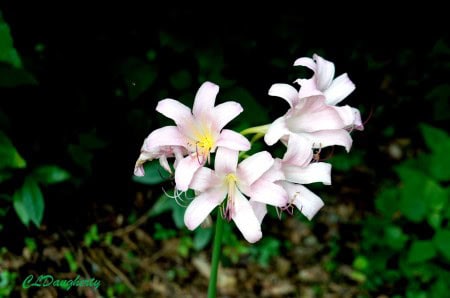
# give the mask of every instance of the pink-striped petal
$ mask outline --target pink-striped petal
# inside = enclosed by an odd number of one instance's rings
[[[260,179],[251,185],[250,196],[252,200],[262,203],[278,207],[282,207],[286,205],[288,201],[288,197],[286,191],[280,186],[276,184],[262,179]]]
[[[317,212],[325,205],[322,199],[305,187],[301,185],[287,182],[282,182],[283,186],[288,193],[290,198],[294,204],[300,211],[303,214],[310,220],[314,217]]]
[[[318,149],[326,147],[335,145],[344,146],[347,152],[349,152],[352,145],[352,139],[347,131],[343,129],[339,129],[335,130],[325,130],[316,132],[301,134],[310,140],[313,144],[313,148],[317,148]]]
[[[153,151],[157,148],[163,146],[177,146],[186,147],[186,140],[184,136],[180,132],[176,126],[166,126],[155,130],[145,139],[144,144],[142,148],[146,151]]]
[[[226,188],[215,188],[211,190],[203,193],[198,196],[190,203],[185,212],[184,217],[184,221],[186,226],[189,230],[193,230],[197,228],[207,217],[212,211],[216,207],[225,199],[226,193]]]
[[[264,138],[265,143],[270,146],[274,144],[281,138],[286,135],[290,135],[290,132],[286,125],[286,117],[284,116],[277,119],[273,122],[271,124],[268,129],[268,130],[265,135]]]
[[[251,200],[250,199],[250,204],[260,224],[262,223],[263,219],[267,213],[267,209],[266,204],[265,204]]]
[[[189,186],[189,188],[200,192],[204,192],[209,189],[218,186],[220,182],[219,179],[215,173],[215,172],[208,168],[204,167],[202,167],[196,171],[193,177]]]
[[[306,184],[318,182],[322,182],[323,184],[330,185],[331,183],[331,165],[327,163],[320,162],[316,163],[312,163],[308,166],[303,168],[300,167],[287,165],[288,166],[282,167],[287,181],[294,182],[292,183]]]
[[[217,130],[218,131],[222,130],[223,127],[240,114],[243,110],[242,106],[238,103],[236,102],[230,101],[218,105],[213,109],[212,114],[212,121],[214,121],[215,125],[214,125]]]
[[[276,96],[281,98],[287,101],[291,108],[295,105],[298,100],[298,92],[295,88],[290,85],[286,84],[278,83],[272,85],[267,93],[271,96]]]
[[[263,151],[252,155],[244,160],[238,165],[237,170],[238,181],[244,181],[244,184],[249,185],[253,184],[260,177],[273,165],[274,161],[271,155],[267,151]]]
[[[189,155],[182,159],[178,164],[175,173],[175,181],[177,189],[183,191],[187,191],[195,172],[201,167],[203,166],[202,161],[198,159],[196,155]]]
[[[355,86],[348,76],[346,72],[338,77],[333,80],[331,84],[327,89],[323,91],[326,98],[326,102],[330,105],[336,105],[344,99],[355,90]]]
[[[175,121],[177,125],[184,123],[192,118],[191,109],[186,106],[180,102],[176,100],[172,99],[166,99],[159,101],[155,110],[167,117]]]
[[[262,233],[260,223],[254,212],[252,207],[250,203],[240,192],[241,191],[236,191],[234,206],[235,207],[235,211],[232,218],[235,223],[237,227],[243,235],[246,240],[251,243],[254,243],[261,239]]]
[[[219,86],[213,83],[209,82],[204,82],[200,87],[196,94],[193,106],[193,114],[196,118],[200,116],[206,112],[209,112],[213,110],[215,103],[216,97],[219,91]]]
[[[220,133],[220,136],[216,142],[216,146],[219,147],[226,147],[226,148],[238,151],[245,151],[249,150],[251,146],[250,143],[247,138],[246,138],[242,135],[231,130],[225,129]]]
[[[239,151],[229,149],[224,147],[219,147],[216,154],[215,161],[215,169],[219,177],[227,174],[230,173],[235,173],[236,171],[238,160]]]
[[[312,96],[314,97],[303,98],[295,108],[294,113],[286,119],[287,126],[291,132],[310,132],[333,129],[343,129],[345,126],[339,115],[332,106],[328,106],[325,102],[325,97],[321,96]]]
[[[334,63],[324,59],[318,55],[314,53],[313,58],[316,62],[316,70],[315,75],[318,89],[322,91],[326,90],[331,84],[333,80],[335,72],[335,68]]]

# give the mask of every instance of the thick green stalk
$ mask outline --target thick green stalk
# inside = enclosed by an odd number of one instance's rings
[[[216,298],[216,290],[218,270],[219,265],[220,261],[221,251],[222,238],[223,232],[224,220],[220,211],[221,210],[217,210],[217,216],[213,248],[210,277],[208,289],[208,298]]]

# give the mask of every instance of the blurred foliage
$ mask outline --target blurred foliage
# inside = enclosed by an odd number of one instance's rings
[[[428,148],[428,152],[421,152],[415,158],[403,161],[395,169],[401,182],[382,188],[374,202],[380,215],[371,216],[363,222],[363,231],[361,245],[361,254],[355,260],[353,266],[356,271],[364,274],[365,286],[371,291],[375,292],[382,288],[391,294],[404,295],[408,297],[444,297],[450,285],[450,275],[447,269],[450,264],[450,202],[449,172],[450,160],[447,153],[450,148],[450,137],[445,131],[422,123],[420,126],[423,137]],[[403,291],[401,285],[406,283],[406,287]]]

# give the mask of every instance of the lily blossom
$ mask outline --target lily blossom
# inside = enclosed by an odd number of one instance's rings
[[[295,81],[301,86],[298,96],[301,98],[317,95],[324,95],[326,99],[326,103],[333,106],[337,105],[339,103],[355,90],[355,86],[346,73],[334,78],[335,72],[335,68],[334,63],[328,61],[316,54],[314,54],[312,59],[308,57],[303,57],[298,59],[294,62],[294,66],[304,66],[312,70],[315,74],[309,79],[299,79]],[[346,106],[348,111],[342,116],[353,117],[353,121],[350,121],[352,125],[352,129],[363,130],[363,126],[359,110],[357,109]]]
[[[290,108],[286,114],[271,123],[264,137],[265,142],[269,145],[272,145],[282,138],[285,143],[291,135],[296,135],[306,139],[312,144],[314,148],[321,148],[334,145],[344,146],[347,151],[351,149],[352,139],[346,129],[354,119],[349,111],[346,107],[335,107],[327,104],[323,95],[312,96],[305,98],[299,98],[297,90],[292,86],[285,84],[274,84],[269,91],[269,95],[280,97],[284,99],[290,104]]]
[[[312,70],[314,73],[313,77],[309,79],[299,79],[295,81],[301,86],[300,97],[307,97],[313,95],[323,94],[326,98],[326,104],[335,105],[344,99],[355,90],[355,85],[349,78],[347,72],[334,79],[335,71],[334,63],[328,61],[316,54],[314,54],[312,59],[308,57],[303,57],[298,59],[294,62],[294,66],[304,66]]]
[[[248,242],[253,243],[259,240],[262,236],[260,224],[266,209],[255,201],[266,190],[260,187],[260,193],[255,193],[252,189],[252,184],[260,178],[273,164],[273,159],[269,153],[265,151],[257,153],[245,159],[238,166],[238,151],[233,150],[223,147],[219,147],[215,157],[215,171],[205,167],[200,168],[195,174],[190,184],[190,188],[195,190],[199,193],[187,207],[184,217],[184,221],[189,230],[193,230],[199,226],[216,207],[221,205],[225,199],[226,201],[225,206],[222,210],[224,216],[229,220],[233,220],[240,231]],[[271,192],[270,185],[266,185],[267,190]],[[250,202],[246,196],[251,198]]]
[[[273,182],[284,190],[283,198],[276,198],[272,195],[270,200],[285,200],[285,204],[279,209],[292,213],[292,207],[294,206],[311,221],[314,216],[324,205],[323,201],[319,197],[302,185],[318,182],[321,182],[326,185],[331,185],[331,164],[320,162],[311,162],[313,159],[313,153],[311,149],[311,144],[306,140],[294,135],[289,138],[287,151],[282,159],[275,159],[274,164],[261,178],[267,181]]]
[[[169,126],[163,127],[154,131],[148,136],[144,145],[143,150],[147,152],[161,152],[161,148],[169,146],[181,147],[186,150],[187,156],[183,157],[178,163],[175,173],[176,188],[182,191],[186,191],[190,183],[195,172],[210,160],[210,154],[214,152],[219,147],[223,147],[239,151],[245,151],[250,149],[250,142],[243,136],[231,130],[222,128],[243,111],[242,107],[239,103],[231,101],[220,104],[215,107],[215,100],[219,90],[219,86],[210,82],[205,82],[201,86],[196,94],[192,110],[180,102],[173,99],[165,99],[160,101],[155,109],[165,116],[175,121],[176,126]]]

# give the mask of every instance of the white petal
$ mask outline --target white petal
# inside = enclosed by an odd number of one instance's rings
[[[207,217],[215,207],[219,205],[224,199],[226,194],[226,188],[215,188],[210,191],[202,193],[198,196],[190,203],[185,212],[184,216],[184,220],[185,224],[188,229],[193,230],[199,226]]]
[[[246,240],[251,243],[254,243],[261,239],[262,233],[259,221],[254,212],[252,207],[247,199],[238,191],[236,191],[235,200],[235,211],[232,218],[236,225],[243,235]]]
[[[280,97],[286,100],[290,106],[291,107],[293,107],[298,100],[298,92],[295,88],[290,85],[286,84],[277,83],[272,85],[267,93],[271,96],[275,96]]]
[[[310,220],[314,217],[317,212],[324,206],[324,202],[319,197],[302,185],[285,182],[282,184],[288,193],[293,202],[300,211]]]
[[[243,181],[244,184],[251,185],[267,171],[273,165],[274,161],[271,155],[267,151],[263,151],[252,155],[244,160],[238,165],[237,170],[237,174],[239,181]]]
[[[189,155],[182,159],[178,164],[175,173],[175,178],[176,188],[182,191],[187,191],[195,172],[204,165],[198,160],[197,156],[193,155]]]
[[[318,182],[322,182],[323,184],[330,185],[331,183],[331,165],[327,163],[320,162],[316,163],[312,163],[308,166],[303,168],[295,166],[287,166],[283,167],[284,173],[286,177],[286,180],[292,182],[302,184],[306,184]]]
[[[272,167],[263,174],[259,179],[263,179],[268,181],[273,182],[280,180],[284,180],[285,178],[284,174],[282,170],[282,163],[281,159],[277,158],[275,158]]]
[[[345,127],[344,123],[335,109],[325,103],[325,97],[321,96],[314,96],[302,99],[296,107],[291,116],[287,117],[286,124],[289,130],[293,132],[310,132],[333,129],[341,129]]]
[[[275,120],[269,127],[267,132],[264,137],[264,142],[265,140],[266,144],[270,146],[274,144],[281,138],[286,135],[289,135],[290,133],[289,129],[287,128],[285,120],[286,120],[285,116],[284,116]]]
[[[351,150],[350,149],[352,144],[352,139],[347,131],[343,129],[338,129],[334,130],[325,130],[316,132],[301,134],[309,139],[313,144],[313,148],[322,148],[335,145],[344,146],[347,152]]]
[[[238,103],[236,102],[231,101],[220,104],[214,108],[213,112],[213,119],[212,119],[215,123],[215,127],[218,131],[222,130],[223,127],[240,114],[243,110],[242,106]]]
[[[331,85],[324,91],[326,98],[327,103],[331,105],[336,105],[344,99],[355,90],[355,86],[353,82],[348,77],[347,73],[344,73],[332,81]]]
[[[354,109],[347,105],[344,106],[334,107],[333,107],[338,113],[344,123],[345,127],[350,127],[354,125],[356,118],[355,120],[356,113],[355,115]]]
[[[216,177],[215,172],[208,168],[204,167],[202,167],[196,171],[193,177],[189,186],[189,188],[198,191],[203,192],[218,185],[220,181],[219,180],[217,176]]]
[[[324,59],[316,54],[315,55],[314,53],[313,58],[316,62],[316,73],[315,73],[317,85],[319,90],[323,91],[325,90],[330,86],[335,74],[335,67],[333,63]]]
[[[145,139],[143,147],[144,151],[153,151],[157,148],[163,146],[179,146],[186,147],[186,140],[184,136],[180,132],[176,126],[166,126],[155,130]]]
[[[240,134],[231,130],[225,129],[220,133],[220,136],[216,142],[216,146],[219,147],[225,147],[233,150],[240,151],[245,151],[249,150],[251,146],[250,143],[247,138]]]
[[[288,197],[286,191],[280,186],[276,184],[262,179],[260,179],[251,185],[250,196],[252,200],[262,203],[278,207],[282,207],[286,205],[288,201]]]
[[[236,171],[238,160],[239,151],[229,149],[224,147],[219,147],[216,154],[215,161],[215,169],[218,175],[221,176],[225,175],[229,173],[235,173]]]
[[[165,99],[160,101],[159,100],[156,110],[165,116],[175,121],[176,124],[178,125],[187,121],[192,118],[191,109],[186,106],[180,102],[173,99]]]
[[[250,204],[260,224],[262,223],[263,219],[267,213],[267,209],[266,204],[265,204],[251,200],[250,199]]]
[[[161,157],[160,155],[159,162],[160,164],[167,172],[172,173],[172,170],[168,162],[167,157],[168,156],[163,155]]]
[[[290,136],[288,143],[287,150],[283,158],[283,163],[293,165],[300,166],[300,167],[308,165],[311,161],[313,156],[312,145],[311,141],[302,135],[298,135],[294,134]]]
[[[195,97],[193,108],[193,113],[195,117],[200,117],[203,113],[212,111],[214,107],[216,97],[219,91],[219,86],[213,83],[209,82],[204,82],[200,87]]]
[[[307,67],[315,72],[316,70],[316,64],[313,59],[312,59],[308,57],[300,57],[302,58],[298,58],[294,63],[294,66],[303,66]]]
[[[323,95],[323,93],[319,90],[316,81],[314,76],[313,78],[309,79],[299,79],[294,82],[298,83],[301,87],[298,94],[298,98],[300,99],[313,96]],[[297,104],[298,102],[300,100],[297,100]]]

